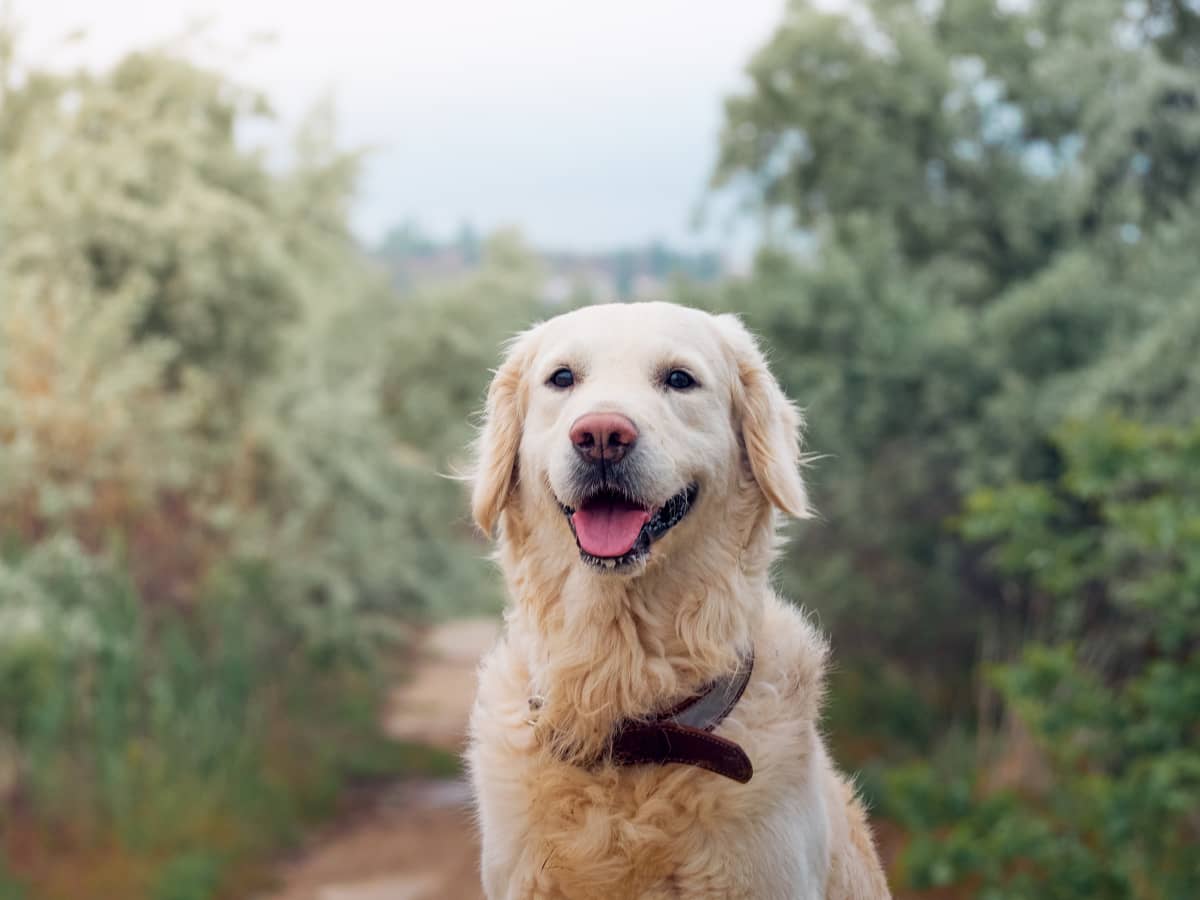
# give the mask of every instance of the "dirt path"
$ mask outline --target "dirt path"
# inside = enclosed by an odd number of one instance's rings
[[[477,841],[468,803],[470,794],[462,781],[421,780],[400,782],[371,798],[366,808],[328,834],[319,835],[280,873],[280,891],[262,900],[483,900],[477,873]],[[384,714],[385,731],[391,736],[460,751],[474,691],[476,663],[497,637],[498,624],[491,620],[466,620],[444,624],[431,633],[413,678],[394,691]]]

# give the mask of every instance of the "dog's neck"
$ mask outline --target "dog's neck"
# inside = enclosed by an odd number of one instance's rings
[[[750,647],[761,616],[774,535],[771,509],[756,498],[727,509],[725,520],[738,537],[733,541],[698,531],[673,544],[671,534],[654,551],[644,571],[632,578],[600,572],[583,565],[573,545],[564,553],[561,535],[527,529],[526,522],[547,522],[542,516],[522,516],[519,505],[506,519],[500,555],[514,602],[509,615],[509,627],[520,629],[529,648],[530,694],[539,696],[538,739],[562,758],[588,761],[603,752],[618,721],[642,717],[669,706],[738,666],[741,657]]]

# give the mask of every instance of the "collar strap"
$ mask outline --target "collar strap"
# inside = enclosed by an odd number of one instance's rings
[[[624,720],[615,727],[610,758],[618,766],[677,763],[699,767],[742,783],[748,782],[753,774],[752,764],[743,749],[736,742],[711,734],[727,717],[743,694],[753,671],[754,657],[752,651],[742,658],[734,672],[707,685],[702,691],[672,708],[648,720]]]

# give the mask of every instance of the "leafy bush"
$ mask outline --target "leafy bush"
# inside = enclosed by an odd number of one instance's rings
[[[998,792],[930,821],[909,821],[923,830],[935,824],[950,828],[943,837],[927,831],[908,853],[914,884],[928,886],[961,882],[981,884],[979,897],[1144,898],[1179,900],[1200,895],[1200,866],[1194,850],[1200,841],[1200,523],[1200,428],[1151,427],[1109,417],[1069,426],[1058,436],[1065,469],[1052,484],[1018,484],[972,496],[962,526],[969,538],[987,542],[989,562],[1020,586],[1031,602],[1049,610],[1039,642],[1028,647],[1018,662],[994,668],[991,678],[1032,735],[1049,770],[1041,784],[1018,793]]]

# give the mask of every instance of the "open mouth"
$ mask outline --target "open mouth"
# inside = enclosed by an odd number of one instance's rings
[[[697,496],[698,486],[693,483],[672,497],[656,510],[615,490],[603,488],[588,497],[575,509],[560,504],[569,522],[583,560],[592,565],[609,570],[631,565],[645,558],[652,543],[658,540],[687,515]]]

